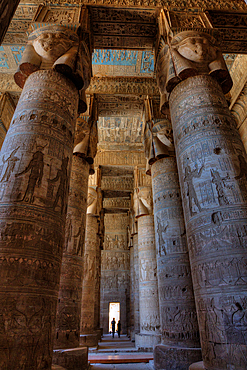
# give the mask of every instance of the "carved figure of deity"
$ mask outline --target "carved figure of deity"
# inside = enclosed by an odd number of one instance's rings
[[[35,188],[36,186],[40,187],[43,176],[44,160],[44,155],[41,150],[44,148],[37,146],[38,150],[34,153],[32,158],[28,165],[22,172],[15,174],[15,177],[18,177],[29,172],[30,170],[30,173],[27,187],[24,196],[22,200],[31,203],[33,203],[34,199],[34,194]]]
[[[53,209],[55,209],[58,204],[59,200],[61,200],[61,214],[63,214],[65,207],[64,200],[65,196],[68,191],[69,182],[68,179],[68,172],[67,170],[69,159],[68,157],[64,157],[62,161],[61,167],[57,172],[57,176],[53,179],[48,179],[48,182],[53,183],[54,183],[60,180],[60,181],[54,203],[53,204]]]
[[[216,187],[216,189],[218,196],[219,205],[229,204],[229,202],[224,192],[223,185],[225,184],[223,183],[224,179],[221,178],[218,171],[211,169],[211,172],[212,182]]]
[[[236,180],[240,179],[244,177],[247,179],[247,163],[243,155],[241,154],[238,155],[239,165],[239,175],[235,177]]]
[[[193,208],[192,199],[200,212],[202,211],[200,204],[198,200],[196,192],[194,187],[193,180],[195,178],[199,178],[201,175],[204,165],[203,164],[198,172],[198,169],[196,165],[196,168],[193,170],[191,170],[191,168],[189,164],[187,164],[185,168],[184,179],[184,180],[187,184],[187,193],[189,204],[189,208],[191,216],[195,214],[192,209]]]
[[[13,150],[13,151],[7,159],[4,158],[4,155],[2,159],[4,165],[7,161],[7,166],[4,174],[1,180],[1,182],[8,182],[9,179],[11,174],[14,170],[16,163],[16,162],[20,160],[19,158],[15,156],[16,152],[18,151],[19,147]]]

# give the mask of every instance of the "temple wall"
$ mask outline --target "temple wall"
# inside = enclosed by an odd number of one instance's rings
[[[106,334],[108,333],[109,321],[109,306],[110,302],[120,302],[120,318],[122,325],[122,332],[127,333],[127,311],[128,313],[127,300],[129,303],[129,273],[130,269],[129,262],[129,252],[127,244],[127,234],[128,218],[127,214],[106,214],[104,222],[105,224],[104,248],[101,253],[102,262],[101,263],[101,326]]]

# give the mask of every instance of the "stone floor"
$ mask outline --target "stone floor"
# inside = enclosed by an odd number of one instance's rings
[[[132,370],[150,370],[154,369],[148,364],[144,363],[130,363],[128,364],[94,364],[90,365],[90,370]]]
[[[137,351],[133,343],[125,336],[121,336],[121,338],[115,337],[114,339],[109,335],[104,335],[101,341],[97,350],[90,350],[89,356],[90,366],[90,370],[152,370],[153,368],[150,362],[153,358],[152,353],[140,352]]]

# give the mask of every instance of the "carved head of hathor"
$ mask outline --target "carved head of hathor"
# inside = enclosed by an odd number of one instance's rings
[[[212,35],[205,32],[197,31],[188,31],[180,32],[172,37],[169,41],[162,37],[157,55],[156,72],[157,80],[161,95],[161,109],[164,113],[163,107],[167,104],[167,100],[171,92],[177,84],[186,79],[198,75],[203,75],[208,74],[217,80],[225,94],[229,92],[232,86],[232,81],[221,51],[217,45],[217,41]]]
[[[78,90],[85,89],[87,88],[90,82],[91,74],[91,57],[86,44],[79,37],[76,31],[61,25],[45,25],[34,30],[29,36],[27,44],[17,71],[14,76],[16,84],[22,88],[23,88],[26,80],[30,74],[39,70],[54,70],[63,74],[73,82]]]
[[[32,44],[35,51],[44,61],[49,62],[53,64],[56,60],[64,54],[71,48],[74,43],[78,44],[76,37],[72,37],[68,32],[58,32],[51,30],[49,32],[45,32],[40,34],[37,38],[33,40]]]

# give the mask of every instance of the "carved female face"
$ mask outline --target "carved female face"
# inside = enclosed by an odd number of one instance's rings
[[[197,36],[193,37],[188,37],[180,43],[177,49],[180,54],[187,59],[198,63],[209,63],[214,60],[216,59],[216,51],[214,47],[210,44],[209,40],[205,37],[200,36]]]
[[[34,48],[38,55],[47,60],[54,61],[57,59],[67,51],[72,45],[72,41],[65,35],[61,32],[48,32],[40,35],[33,43]]]

